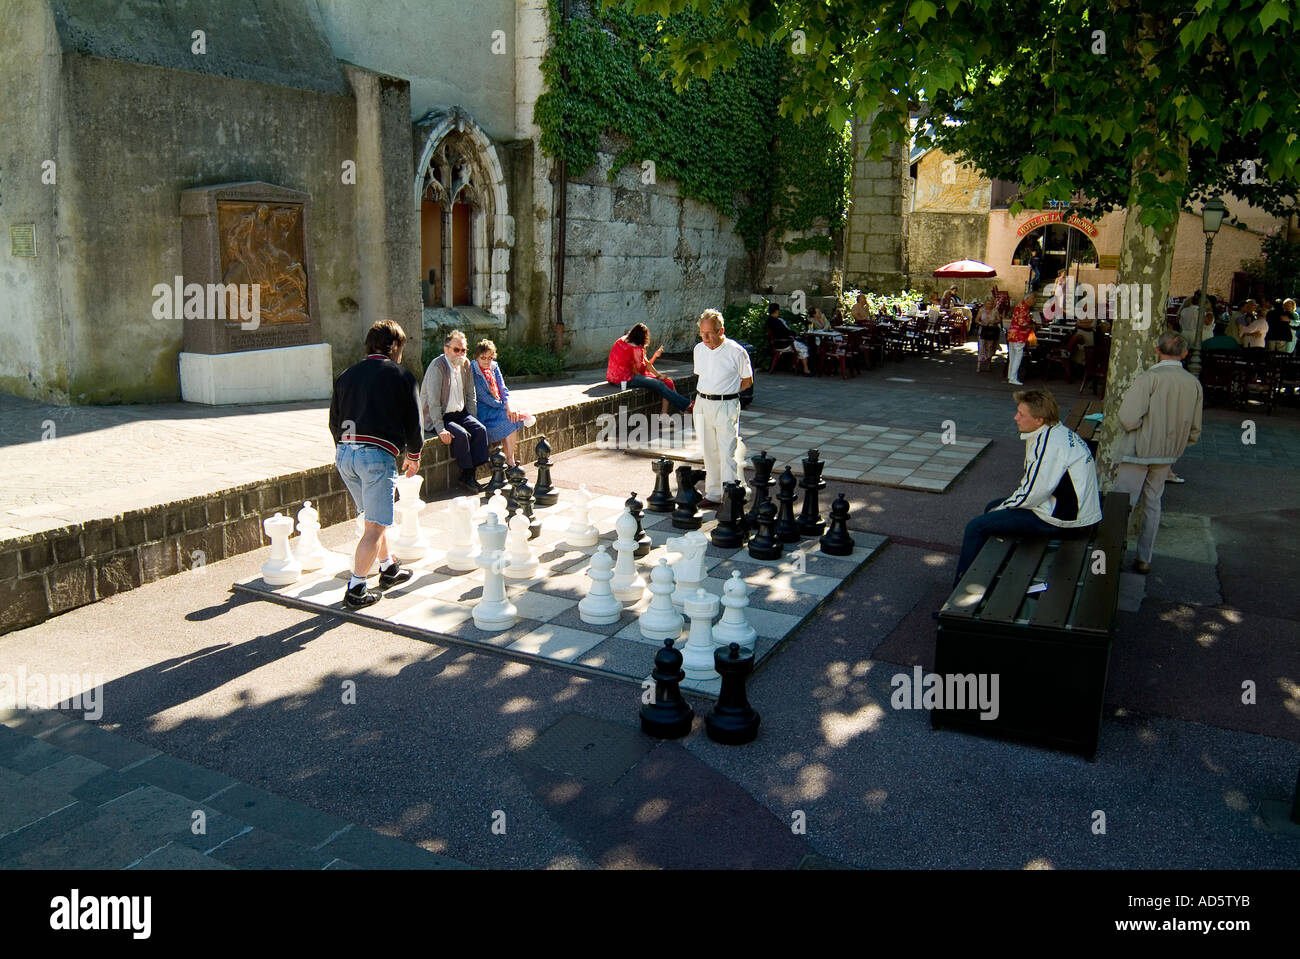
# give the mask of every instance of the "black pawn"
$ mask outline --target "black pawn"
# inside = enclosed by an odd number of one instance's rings
[[[646,501],[646,506],[649,511],[663,513],[672,512],[674,508],[674,501],[670,483],[670,478],[673,468],[672,461],[666,458],[660,458],[652,462],[652,467],[656,475],[654,489]]]
[[[506,470],[505,477],[508,485],[502,489],[507,498],[508,518],[512,517],[518,511],[518,505],[515,495],[515,490],[521,483],[526,482],[526,476],[522,468],[516,465]]]
[[[768,491],[775,481],[770,477],[775,464],[775,459],[768,456],[765,450],[754,456],[750,460],[754,467],[754,478],[750,481],[754,492],[754,498],[749,510],[745,515],[745,527],[751,530],[756,529],[758,513],[763,503],[769,502]]]
[[[520,470],[521,475],[519,480],[513,488],[510,502],[514,504],[518,512],[522,513],[529,520],[529,539],[535,539],[541,534],[541,521],[533,514],[534,491]]]
[[[710,534],[712,545],[725,549],[735,549],[745,546],[745,531],[742,525],[744,513],[745,491],[740,482],[724,483],[723,496],[723,504],[718,513],[718,523]]]
[[[774,532],[776,508],[769,500],[760,507],[756,525],[758,530],[749,540],[749,553],[752,558],[767,560],[779,560],[783,554],[783,544]]]
[[[644,531],[641,521],[643,506],[634,491],[630,498],[625,501],[625,506],[636,520],[637,524],[636,533],[634,538],[638,545],[634,552],[634,557],[644,557],[651,551],[653,544],[648,534]]]
[[[803,505],[797,525],[802,536],[819,537],[825,532],[825,524],[819,510],[818,494],[827,485],[822,476],[825,463],[819,459],[818,450],[810,450],[807,457],[802,461],[803,468],[803,478],[800,485],[805,491]]]
[[[497,450],[490,455],[489,460],[492,472],[491,477],[485,489],[483,497],[484,502],[491,498],[492,494],[499,490],[505,489],[507,485],[506,472],[506,458],[503,452]]]
[[[828,531],[820,540],[821,551],[829,555],[843,556],[851,554],[855,544],[847,529],[847,524],[849,517],[849,504],[842,492],[830,506],[830,522]]]
[[[745,683],[754,666],[753,652],[742,651],[738,643],[732,643],[727,647],[720,647],[714,650],[715,669],[722,678],[718,700],[705,719],[706,731],[709,738],[722,744],[737,745],[749,743],[756,738],[761,720],[759,713],[751,707],[747,699]]]
[[[798,542],[801,536],[794,512],[794,504],[797,497],[796,489],[798,481],[788,465],[778,481],[779,490],[776,498],[780,506],[775,527],[775,535],[784,543]]]
[[[550,460],[551,448],[544,436],[538,440],[536,447],[536,483],[533,490],[534,502],[538,507],[547,507],[555,505],[558,500],[558,492],[551,484],[550,470],[552,465]]]
[[[695,486],[705,478],[705,472],[685,465],[677,468],[676,473],[678,489],[674,502],[675,506],[671,522],[674,528],[692,530],[699,529],[703,523],[697,512],[698,505],[703,498]]]
[[[664,647],[657,652],[654,660],[655,666],[651,676],[655,681],[654,700],[643,705],[640,712],[642,731],[648,735],[663,739],[675,739],[686,735],[690,731],[694,715],[692,707],[681,697],[679,685],[685,675],[682,669],[683,656],[674,646],[674,639],[664,639]]]

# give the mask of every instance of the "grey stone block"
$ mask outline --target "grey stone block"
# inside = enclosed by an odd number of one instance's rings
[[[212,799],[210,805],[260,829],[269,830],[310,847],[320,843],[349,824],[345,821],[304,805],[244,784],[240,784]]]
[[[426,850],[416,845],[363,828],[355,826],[316,851],[331,857],[337,857],[355,866],[363,868],[403,869],[467,869],[467,865],[456,860]]]

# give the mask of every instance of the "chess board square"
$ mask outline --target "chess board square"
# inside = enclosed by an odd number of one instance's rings
[[[335,597],[341,599],[350,576],[350,569],[345,565],[342,569],[328,572],[323,570],[306,575],[296,583],[283,587],[265,586],[260,576],[255,582],[280,595],[316,602],[321,601],[328,603]]]
[[[494,631],[485,631],[478,628],[471,617],[444,631],[446,635],[477,643],[504,648],[508,648],[522,637],[534,629],[544,625],[536,621],[521,618],[512,626],[504,630]]]
[[[615,634],[616,638],[626,641],[654,647],[659,647],[663,645],[663,639],[647,639],[641,635],[639,619],[625,626]],[[684,620],[683,628],[679,636],[675,638],[677,648],[681,649],[685,645],[689,629],[689,620]]]
[[[433,594],[433,598],[447,602],[474,605],[483,597],[483,584],[481,572],[447,581],[445,588],[437,589]],[[518,582],[505,579],[506,595],[512,597],[529,589],[529,581]],[[442,584],[434,584],[435,588]]]
[[[705,693],[716,698],[719,693],[721,686],[721,677],[715,675],[715,678],[708,680],[696,680],[688,678],[682,680],[680,687],[688,690]],[[648,680],[653,678],[647,675]]]
[[[427,600],[388,618],[392,623],[410,626],[437,633],[447,634],[470,618],[472,614],[471,607],[443,599]]]
[[[554,596],[576,600],[580,600],[586,596],[589,588],[590,579],[584,572],[580,573],[576,572],[568,572],[548,577],[534,586],[532,590]]]
[[[576,660],[579,664],[625,676],[642,677],[646,675],[647,666],[652,668],[655,650],[640,642],[634,642],[616,637],[611,637],[604,640]],[[629,689],[629,694],[640,695],[639,690]],[[662,641],[654,645],[662,648]]]
[[[751,583],[750,602],[750,609],[766,609],[802,618],[815,609],[822,601],[823,597],[811,594],[795,592],[778,584],[760,582],[756,584]],[[710,577],[703,585],[708,591],[721,595],[725,580]]]
[[[669,524],[671,520],[671,513],[660,513],[647,510],[643,510],[642,518],[642,527],[647,531],[659,526]]]
[[[528,591],[516,596],[512,596],[511,600],[515,605],[521,618],[545,622],[553,622],[557,616],[569,609],[575,609],[577,604],[574,600]]]
[[[540,624],[506,647],[513,651],[530,653],[552,659],[571,662],[590,649],[604,641],[605,637],[597,633],[592,633],[547,623]]]
[[[756,631],[760,638],[768,638],[775,642],[789,633],[799,624],[801,617],[765,609],[750,607],[745,610],[746,619]]]
[[[570,606],[557,615],[548,620],[550,625],[561,626],[578,630],[599,633],[606,636],[611,636],[617,633],[629,623],[635,623],[636,619],[635,614],[624,608],[619,620],[614,623],[600,625],[583,622],[578,609],[578,602],[572,602]]]

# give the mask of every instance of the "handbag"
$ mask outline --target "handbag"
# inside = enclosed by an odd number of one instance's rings
[[[1026,343],[1026,348],[1033,348],[1037,347],[1038,343],[1035,332],[1031,330],[1028,335]]]

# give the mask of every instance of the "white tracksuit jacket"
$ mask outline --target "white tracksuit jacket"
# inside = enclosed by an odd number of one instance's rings
[[[1025,470],[1020,486],[995,509],[1030,509],[1043,521],[1055,526],[1068,528],[1092,525],[1101,521],[1099,486],[1094,459],[1087,445],[1077,434],[1059,422],[1020,436],[1026,441]]]

